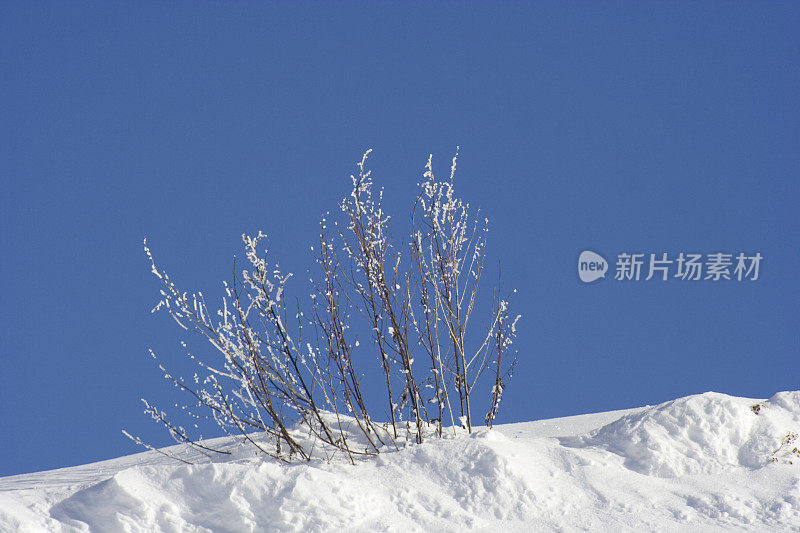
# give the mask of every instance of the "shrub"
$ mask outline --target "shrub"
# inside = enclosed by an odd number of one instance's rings
[[[225,284],[221,308],[212,314],[202,294],[182,292],[164,271],[158,268],[145,240],[145,252],[161,285],[161,299],[153,311],[166,311],[182,329],[194,331],[207,339],[215,355],[205,360],[194,357],[200,372],[187,381],[158,364],[165,376],[192,399],[181,407],[196,416],[203,410],[229,435],[239,435],[260,451],[284,461],[311,459],[313,450],[342,451],[353,461],[404,441],[421,442],[430,435],[443,436],[446,418],[455,432],[457,426],[473,431],[472,393],[482,375],[490,376],[491,392],[485,422],[490,428],[497,414],[506,382],[517,359],[511,351],[519,316],[513,317],[498,285],[487,326],[473,341],[467,334],[476,305],[483,269],[488,220],[469,217],[469,206],[455,195],[454,181],[458,153],[453,159],[448,180],[436,179],[429,156],[412,211],[412,227],[408,247],[397,246],[390,238],[389,219],[382,206],[383,190],[376,189],[366,165],[369,150],[358,164],[358,173],[351,176],[351,193],[340,202],[340,213],[332,220],[323,217],[319,241],[312,249],[320,272],[305,308],[290,313],[285,294],[291,274],[284,274],[260,247],[265,235],[242,236],[248,265],[239,278]],[[215,451],[180,425],[173,424],[164,412],[144,400],[146,412],[165,427],[175,439],[209,453]],[[378,409],[363,391],[365,380],[378,376],[386,390],[383,404],[388,420],[379,423],[371,413]],[[371,335],[371,346],[361,346],[354,332],[360,329]],[[378,356],[377,374],[370,371],[370,353]]]

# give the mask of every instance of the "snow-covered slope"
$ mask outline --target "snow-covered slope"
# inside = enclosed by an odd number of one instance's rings
[[[209,461],[189,466],[150,452],[74,468],[0,478],[0,531],[464,531],[800,531],[800,441],[792,437],[800,432],[800,391],[778,393],[766,402],[708,392],[645,408],[499,426],[494,430],[436,440],[381,454],[378,458],[351,465],[342,458],[286,467],[255,456],[231,439],[216,441],[233,453],[222,462]],[[202,457],[174,446],[173,450],[196,462]]]

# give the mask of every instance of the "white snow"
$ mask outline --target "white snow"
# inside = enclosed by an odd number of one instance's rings
[[[499,426],[428,441],[351,465],[342,457],[287,466],[254,455],[232,438],[218,439],[212,443],[233,452],[229,457],[187,466],[152,451],[79,467],[0,478],[0,531],[559,531],[800,531],[800,454],[791,435],[800,434],[800,391],[779,393],[765,401],[708,393],[682,398],[651,407]],[[169,451],[197,463],[204,456],[176,445]]]

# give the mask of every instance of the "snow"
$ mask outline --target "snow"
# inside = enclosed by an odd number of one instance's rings
[[[597,447],[611,451],[625,458],[624,466],[643,474],[662,477],[677,477],[689,474],[701,474],[721,472],[729,467],[742,466],[757,469],[780,447],[782,437],[799,429],[800,391],[779,393],[763,404],[749,400],[710,392],[669,402],[654,408],[627,415],[587,436],[561,439],[563,444],[581,447]],[[753,406],[759,404],[758,414],[754,413]]]
[[[287,466],[255,455],[233,438],[210,441],[233,453],[214,461],[177,445],[168,451],[198,464],[185,465],[152,451],[84,466],[0,478],[0,531],[492,531],[800,531],[800,456],[790,435],[800,433],[800,391],[782,392],[765,401],[734,397],[711,392],[670,401],[658,406],[498,426],[427,441],[350,465],[342,456]]]

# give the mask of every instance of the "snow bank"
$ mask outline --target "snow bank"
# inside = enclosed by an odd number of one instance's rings
[[[57,521],[80,530],[103,531],[186,531],[199,523],[213,531],[253,531],[267,529],[278,531],[306,531],[356,529],[366,531],[382,530],[390,526],[410,530],[438,530],[470,528],[482,523],[482,516],[496,520],[523,520],[531,497],[524,480],[515,475],[508,461],[488,446],[486,437],[449,439],[410,447],[398,453],[388,453],[374,461],[352,465],[328,463],[286,466],[270,462],[255,464],[215,463],[170,468],[156,467],[136,467],[123,470],[107,480],[79,491],[53,507],[50,514]]]
[[[800,426],[800,391],[781,393],[764,402],[709,393],[683,398],[654,407],[501,426],[405,447],[353,465],[341,457],[288,466],[257,456],[231,439],[217,439],[212,445],[234,453],[211,461],[175,446],[170,451],[201,463],[185,466],[152,452],[56,471],[0,478],[0,531],[171,531],[491,531],[774,531],[800,531],[800,465],[785,438]]]
[[[678,399],[625,416],[583,437],[563,438],[562,443],[568,446],[583,447],[600,447],[623,457],[625,466],[639,473],[670,478],[690,474],[716,473],[734,467],[760,468],[775,460],[792,461],[783,441],[793,434],[800,434],[800,391],[778,393],[764,403],[711,392]],[[800,454],[795,458],[800,462]]]

